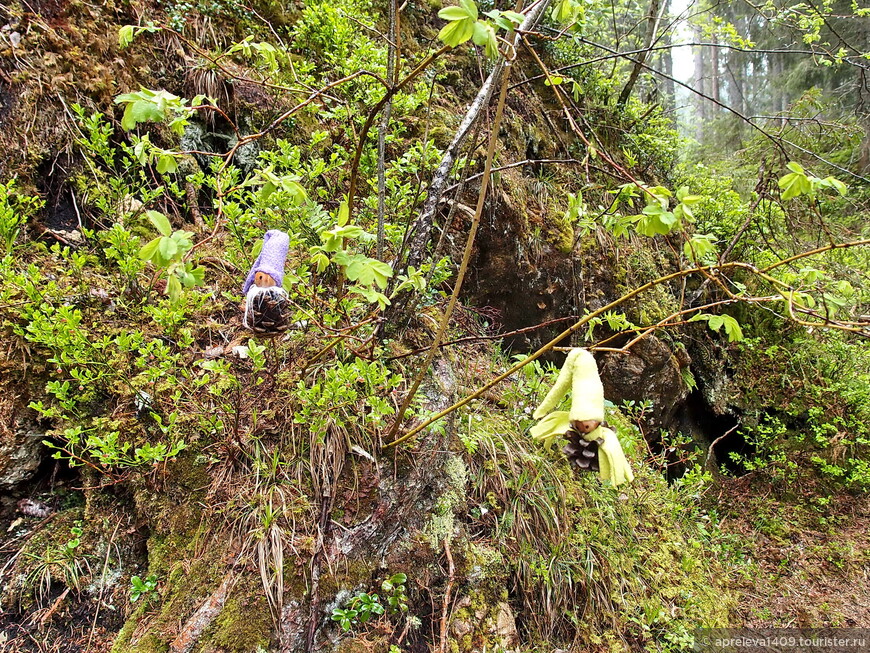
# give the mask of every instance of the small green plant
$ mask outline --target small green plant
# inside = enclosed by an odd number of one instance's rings
[[[205,96],[196,96],[188,107],[188,100],[174,95],[166,91],[161,90],[157,91],[142,88],[136,92],[122,94],[116,97],[115,103],[126,105],[121,125],[127,131],[135,129],[139,123],[148,122],[161,122],[168,118],[172,118],[168,126],[178,135],[184,134],[184,128],[188,123],[187,119],[196,107],[200,105],[206,100]],[[124,36],[120,35],[119,40]]]
[[[338,608],[334,609],[331,617],[333,621],[339,622],[343,631],[348,631],[354,625],[367,623],[373,615],[380,615],[384,614],[385,610],[384,606],[380,603],[380,597],[376,594],[370,594],[366,592],[362,592],[352,598],[344,609]]]
[[[408,608],[406,589],[407,575],[403,573],[397,573],[384,580],[381,585],[387,605],[383,606],[380,595],[366,592],[361,592],[350,599],[344,608],[337,608],[333,610],[331,619],[339,623],[343,631],[348,631],[354,626],[367,623],[374,615],[379,616],[386,613],[395,614],[407,612]]]
[[[819,189],[832,189],[844,196],[848,193],[848,188],[842,181],[830,176],[823,179],[808,174],[800,164],[792,161],[786,165],[791,172],[780,178],[778,183],[781,190],[781,200],[788,200],[803,194],[812,195]]]
[[[381,309],[390,304],[390,300],[381,291],[385,290],[393,273],[392,267],[388,264],[360,253],[350,253],[344,248],[347,240],[371,240],[372,236],[359,226],[347,223],[350,216],[347,201],[342,201],[337,216],[337,223],[334,228],[321,232],[322,245],[314,246],[309,250],[318,273],[322,272],[332,263],[337,265],[346,279],[355,283],[348,289],[354,293],[360,295],[370,303],[377,303]],[[413,287],[413,282],[406,287]]]
[[[28,218],[40,208],[43,203],[39,198],[20,195],[15,190],[15,181],[14,179],[5,184],[0,183],[0,255],[11,253],[20,234],[21,226],[25,224]]]
[[[144,595],[156,596],[156,589],[158,580],[156,574],[151,574],[143,580],[138,576],[132,576],[131,581],[130,602],[136,602]]]
[[[192,263],[184,261],[184,256],[192,247],[191,232],[180,230],[173,231],[168,219],[161,213],[157,211],[147,211],[146,215],[161,235],[148,242],[139,250],[139,259],[153,262],[157,267],[165,269],[167,281],[166,293],[173,304],[177,304],[180,299],[183,288],[189,288],[203,283],[205,269],[201,266],[193,267]]]
[[[399,375],[393,374],[379,361],[368,362],[358,358],[345,364],[337,361],[333,367],[327,369],[312,383],[299,382],[296,391],[300,407],[293,418],[296,423],[308,425],[312,433],[325,433],[330,427],[346,428],[351,425],[377,426],[383,424],[385,417],[394,413],[394,409],[386,398],[392,390],[401,384],[402,379]]]
[[[405,584],[407,581],[407,575],[403,573],[398,573],[383,581],[381,588],[385,595],[391,613],[404,612],[408,610],[406,589]]]
[[[49,595],[53,583],[60,581],[68,588],[76,591],[80,588],[82,577],[91,572],[87,557],[80,554],[81,538],[84,533],[79,520],[70,529],[70,538],[65,542],[59,545],[47,547],[42,554],[28,552],[23,554],[35,562],[27,576],[25,584],[33,588],[34,595],[38,603],[44,604]]]
[[[709,328],[713,331],[718,332],[723,326],[728,338],[729,342],[737,342],[743,339],[743,333],[739,323],[736,319],[726,314],[716,315],[705,313],[701,314],[697,314],[690,318],[689,322],[706,321]]]

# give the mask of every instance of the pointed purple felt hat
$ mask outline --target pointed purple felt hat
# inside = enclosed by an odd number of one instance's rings
[[[247,277],[243,286],[243,293],[246,294],[254,282],[256,272],[263,272],[273,278],[278,286],[282,286],[284,274],[284,267],[289,247],[289,235],[279,230],[269,230],[264,235],[262,249]]]

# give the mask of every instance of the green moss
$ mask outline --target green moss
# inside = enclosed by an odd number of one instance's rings
[[[113,647],[112,651],[118,653],[125,652],[134,653],[167,653],[170,649],[169,644],[153,633],[147,633],[142,639],[137,642],[134,648],[119,648]]]
[[[207,642],[228,653],[255,651],[259,647],[268,648],[272,630],[271,614],[266,599],[263,595],[262,588],[252,577],[237,584],[213,626],[213,632],[203,637],[203,642]]]
[[[451,640],[451,649],[462,653],[486,650],[503,650],[504,642],[500,640],[497,624],[500,607],[500,598],[494,589],[477,589],[463,597],[456,603],[459,607],[455,609],[451,621],[451,632],[454,636]]]
[[[147,609],[147,601],[142,601],[128,617],[115,639],[110,653],[121,653],[131,650],[130,642],[135,632],[141,618]],[[148,635],[137,644],[143,651],[147,651],[147,645],[146,640],[157,640],[153,635]]]
[[[504,555],[496,549],[482,542],[470,542],[466,551],[467,575],[477,580],[503,580],[505,576],[506,562]]]
[[[574,237],[574,231],[573,226],[569,221],[565,219],[564,214],[554,209],[551,210],[546,223],[545,234],[547,241],[560,253],[564,255],[570,255],[573,249]]]
[[[466,486],[468,479],[468,471],[464,462],[460,457],[452,456],[445,463],[443,471],[447,481],[446,489],[436,502],[435,509],[428,523],[424,528],[423,533],[432,548],[437,549],[443,540],[452,538],[455,528],[455,510],[466,501]]]
[[[113,647],[113,653],[149,653],[165,649],[154,647],[166,645],[176,633],[179,621],[188,618],[218,585],[226,573],[227,548],[230,544],[227,538],[216,538],[204,546],[201,540],[206,526],[192,533],[181,532],[169,535],[153,534],[148,542],[148,574],[156,574],[160,584],[160,600],[149,602],[147,612],[144,603],[129,616]],[[142,624],[142,620],[147,620],[147,637],[131,643],[132,637]]]
[[[364,638],[347,638],[340,641],[336,648],[337,653],[372,653],[372,651],[387,651],[387,641],[382,638],[377,638],[373,639],[370,635]]]

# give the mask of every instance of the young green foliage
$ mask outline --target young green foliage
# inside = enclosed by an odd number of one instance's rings
[[[143,596],[157,596],[157,576],[151,573],[147,578],[143,580],[139,576],[135,575],[131,577],[131,582],[130,599],[131,603],[135,603]]]
[[[193,233],[183,230],[173,231],[168,219],[160,212],[151,210],[146,212],[147,217],[161,235],[146,243],[139,251],[139,258],[145,261],[151,261],[157,268],[164,268],[167,280],[166,293],[174,305],[179,302],[183,288],[189,288],[203,283],[205,270],[202,266],[194,267],[192,263],[184,261],[184,257],[193,245],[190,239]]]
[[[727,335],[730,342],[736,342],[743,339],[743,332],[737,320],[731,316],[726,314],[716,315],[704,313],[705,314],[698,314],[692,317],[688,322],[705,321],[711,330],[717,332],[724,327],[724,330]]]
[[[498,38],[495,27],[505,31],[513,30],[522,23],[524,17],[517,12],[492,10],[484,13],[492,22],[479,19],[478,7],[473,0],[460,0],[459,5],[455,6],[445,7],[438,12],[438,16],[443,19],[449,21],[441,30],[438,35],[439,40],[452,47],[456,47],[470,40],[476,45],[484,48],[485,55],[492,60],[498,55]]]
[[[818,189],[833,189],[842,196],[847,195],[848,189],[843,182],[831,176],[822,179],[808,174],[800,164],[792,161],[786,165],[792,171],[779,179],[778,184],[781,190],[781,200],[788,200],[801,195],[814,195]]]

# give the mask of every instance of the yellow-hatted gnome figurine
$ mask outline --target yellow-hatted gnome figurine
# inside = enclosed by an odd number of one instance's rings
[[[549,448],[558,436],[564,436],[569,442],[562,448],[569,460],[584,470],[598,471],[599,477],[615,486],[632,481],[634,476],[616,435],[604,422],[604,392],[594,357],[587,349],[575,348],[570,351],[554,386],[532,416],[540,421],[531,430],[531,435]],[[552,411],[571,389],[571,411]]]

